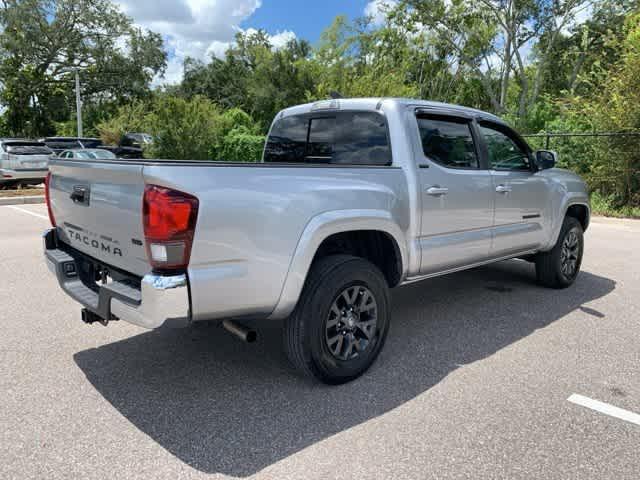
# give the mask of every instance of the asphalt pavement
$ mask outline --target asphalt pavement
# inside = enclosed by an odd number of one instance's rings
[[[640,374],[640,222],[595,219],[587,234],[583,271],[573,287],[559,292],[535,285],[533,266],[523,261],[509,261],[396,289],[393,293],[393,317],[387,345],[371,371],[353,383],[337,387],[321,386],[296,375],[283,358],[279,330],[273,326],[261,329],[258,344],[245,345],[214,324],[182,330],[146,331],[119,321],[105,327],[83,325],[78,305],[61,292],[42,260],[40,233],[49,225],[45,205],[0,206],[0,479],[167,479],[190,478],[349,479],[638,479],[640,473]]]

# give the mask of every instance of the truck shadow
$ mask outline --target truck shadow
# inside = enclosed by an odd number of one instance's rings
[[[318,385],[298,376],[289,368],[281,351],[280,332],[275,328],[263,329],[259,344],[245,345],[217,327],[148,332],[111,344],[77,353],[73,358],[96,389],[130,422],[182,461],[199,471],[246,477],[319,441],[390,411],[426,391],[460,366],[480,360],[548,325],[588,302],[608,294],[616,287],[614,281],[584,271],[574,286],[564,291],[547,290],[534,285],[533,266],[521,261],[509,261],[400,288],[394,291],[394,308],[392,325],[386,346],[373,368],[359,380],[339,387]]]

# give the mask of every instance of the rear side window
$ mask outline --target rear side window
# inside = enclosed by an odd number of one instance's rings
[[[336,131],[336,139],[333,159],[333,163],[344,164],[387,165],[391,164],[392,158],[387,132],[386,120],[382,115],[368,112],[356,112],[344,114],[338,119]]]
[[[446,167],[453,168],[479,168],[478,159],[469,123],[462,120],[449,119],[434,117],[418,117],[418,123],[423,151],[425,156]]]
[[[392,157],[388,137],[386,119],[376,112],[336,112],[328,114],[310,114],[284,118],[274,125],[266,146],[264,162],[358,165],[380,166],[391,165]]]

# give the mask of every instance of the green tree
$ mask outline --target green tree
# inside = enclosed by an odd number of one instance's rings
[[[155,75],[164,71],[166,64],[166,54],[162,48],[162,38],[157,34],[140,30],[108,0],[4,0],[0,13],[0,81],[3,85],[0,100],[6,108],[7,127],[11,133],[33,136],[54,133],[54,122],[67,121],[74,110],[74,76],[77,69],[80,73],[85,104],[97,103],[112,108],[117,105],[148,94],[150,82]]]
[[[224,59],[212,58],[208,64],[192,59],[185,60],[185,78],[178,93],[187,97],[203,95],[211,99],[223,109],[238,108],[250,113],[264,132],[268,128],[274,115],[281,109],[294,104],[303,102],[314,86],[313,74],[306,66],[312,50],[306,41],[292,40],[284,48],[274,49],[264,31],[241,32],[236,35],[236,44],[227,50]]]
[[[517,102],[513,107],[517,112],[518,118],[524,118],[543,92],[543,80],[550,64],[549,58],[562,37],[562,32],[570,26],[577,15],[591,5],[585,0],[562,0],[551,2],[544,0],[455,0],[451,2],[440,0],[405,0],[398,5],[411,20],[431,34],[435,43],[451,51],[454,57],[452,63],[465,66],[470,74],[479,80],[495,113],[505,113],[509,108],[509,94],[513,84],[517,89]],[[536,54],[533,62],[528,62],[523,52],[532,45]]]

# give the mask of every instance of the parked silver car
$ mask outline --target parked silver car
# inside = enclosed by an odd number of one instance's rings
[[[519,257],[535,262],[538,283],[553,288],[568,288],[578,277],[584,248],[583,233],[589,225],[590,209],[586,185],[576,174],[555,167],[555,152],[531,150],[523,138],[495,115],[463,107],[415,100],[378,98],[324,101],[290,108],[278,114],[269,133],[262,164],[147,160],[102,162],[71,159],[53,159],[47,198],[53,229],[45,234],[45,259],[64,290],[84,306],[82,319],[88,323],[120,319],[148,328],[220,319],[227,329],[248,340],[255,338],[247,322],[283,322],[284,348],[293,366],[326,383],[344,383],[364,373],[383,347],[391,321],[390,288],[501,260]]]
[[[43,183],[48,171],[48,166],[49,158],[54,152],[43,143],[24,139],[6,139],[0,139],[0,187],[4,187],[18,185],[34,185]]]

